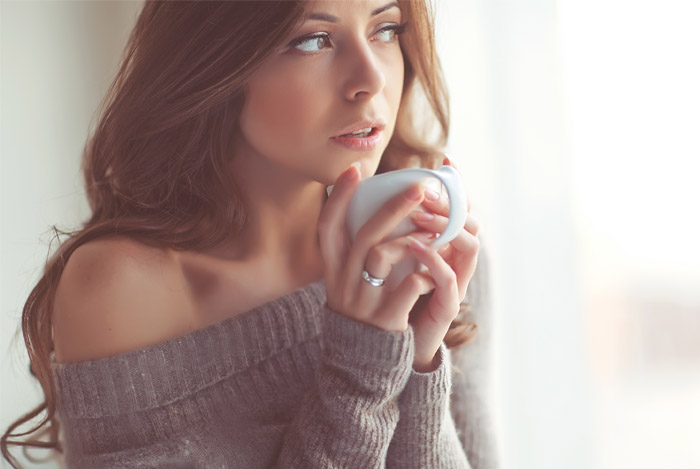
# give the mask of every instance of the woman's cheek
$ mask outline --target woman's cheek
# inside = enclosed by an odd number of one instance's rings
[[[387,80],[387,84],[390,85],[390,102],[395,112],[398,112],[398,108],[400,104],[403,89],[404,71],[404,62],[403,57],[399,51],[398,55],[394,59],[388,73],[389,73],[391,78]]]
[[[293,139],[302,135],[305,128],[313,121],[313,117],[317,114],[313,108],[317,102],[318,94],[314,95],[312,81],[307,76],[302,78],[295,77],[290,79],[278,80],[261,93],[259,107],[261,120],[265,120],[270,129],[275,131],[277,135],[283,136],[287,139]]]

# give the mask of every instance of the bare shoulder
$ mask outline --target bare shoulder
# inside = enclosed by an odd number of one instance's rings
[[[148,346],[185,333],[193,328],[191,298],[176,257],[170,250],[151,247],[126,237],[112,237],[88,242],[77,248],[70,257],[60,278],[54,302],[53,323],[54,342],[57,362],[74,362],[101,358]]]

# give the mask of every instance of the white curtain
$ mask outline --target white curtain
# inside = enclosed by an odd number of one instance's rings
[[[700,61],[698,57],[700,6],[697,1],[569,0],[437,0],[439,45],[452,96],[452,154],[459,155],[494,263],[493,284],[496,320],[496,385],[494,399],[500,430],[503,468],[700,468],[700,338],[700,222],[698,217],[700,158]]]
[[[580,290],[577,280],[577,237],[572,210],[572,158],[567,128],[556,4],[550,1],[518,1],[442,0],[437,2],[439,46],[452,97],[452,122],[451,153],[457,157],[483,227],[484,244],[493,260],[493,293],[495,309],[495,410],[498,416],[502,466],[506,468],[592,468],[592,422]]]
[[[0,428],[3,433],[12,421],[38,404],[42,395],[35,379],[29,374],[28,359],[18,327],[23,305],[42,271],[51,237],[50,225],[71,229],[76,228],[89,214],[79,170],[81,154],[91,120],[117,69],[118,60],[141,3],[134,1],[12,2],[0,1],[0,136]],[[21,460],[24,467],[58,468],[57,464]],[[44,451],[34,450],[29,453],[39,458],[47,455]],[[0,457],[0,468],[10,466]]]

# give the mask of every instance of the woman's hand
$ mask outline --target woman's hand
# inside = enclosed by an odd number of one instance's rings
[[[428,269],[429,274],[434,280],[436,287],[427,302],[421,302],[411,314],[411,323],[414,329],[415,347],[414,370],[425,372],[435,369],[434,358],[452,322],[459,312],[461,303],[466,295],[467,288],[476,267],[479,248],[478,232],[479,227],[475,219],[469,213],[464,228],[456,238],[436,251],[427,247],[421,242],[411,244],[412,251],[419,262],[423,263]],[[436,233],[444,232],[448,222],[449,208],[447,198],[441,197],[437,200],[431,200],[427,197],[422,205],[433,218],[429,220],[420,219],[422,211],[414,211],[411,216],[415,224],[421,228]],[[457,169],[446,157],[442,164],[448,164]],[[469,202],[467,211],[472,210]]]
[[[423,273],[415,273],[408,276],[392,291],[386,286],[372,286],[361,277],[364,269],[372,276],[383,279],[387,277],[393,265],[412,254],[409,246],[411,241],[407,235],[388,241],[384,240],[406,216],[423,201],[423,186],[418,184],[387,202],[362,227],[351,244],[348,238],[345,220],[349,202],[359,183],[359,170],[351,166],[340,175],[320,214],[318,225],[320,246],[324,262],[324,276],[326,284],[328,307],[332,310],[358,321],[389,331],[406,331],[409,313],[420,296],[431,291],[436,286],[431,277]],[[410,235],[427,242],[433,233],[416,231]]]

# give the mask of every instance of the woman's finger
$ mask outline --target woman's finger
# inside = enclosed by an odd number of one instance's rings
[[[318,222],[319,242],[322,255],[324,259],[327,285],[334,285],[339,281],[338,276],[344,266],[348,248],[345,221],[346,214],[349,203],[359,183],[360,176],[359,169],[355,166],[351,166],[342,173],[337,180],[320,214]]]
[[[360,282],[365,282],[361,275],[366,263],[369,251],[378,244],[383,242],[385,238],[391,234],[396,227],[423,199],[423,186],[417,183],[408,190],[401,193],[391,199],[380,208],[359,230],[353,242],[344,268],[347,276],[349,276],[344,284],[344,294],[348,296],[356,295],[358,288],[362,286]]]
[[[435,289],[436,285],[434,280],[428,275],[421,273],[414,273],[407,276],[396,288],[393,295],[388,298],[382,309],[382,314],[387,316],[396,315],[396,311],[410,311],[418,300],[420,296],[429,293]]]
[[[444,246],[441,247],[437,252],[454,270],[457,276],[460,294],[465,295],[467,286],[475,268],[475,260],[480,247],[480,243],[476,235],[466,230],[462,230],[454,239]],[[425,221],[413,220],[421,228],[430,231],[434,230],[439,232],[443,231],[447,223],[447,218],[437,216],[431,221]]]
[[[443,194],[442,195],[433,189],[429,188],[426,188],[424,202],[420,205],[430,211],[431,211],[447,217],[450,212],[450,205],[449,198]],[[471,201],[467,198],[467,213],[471,213]]]
[[[379,244],[370,249],[365,265],[365,270],[374,277],[385,279],[389,275],[393,266],[412,254],[409,246],[411,239],[407,236],[403,236],[392,240]],[[436,238],[436,233],[425,231],[416,231],[411,234],[411,236],[425,243],[429,243]]]
[[[447,197],[441,195],[439,192],[432,188],[426,188],[425,193],[425,198],[421,206],[423,206],[430,211],[438,213],[444,216],[448,216],[450,208],[449,201]]]
[[[459,286],[457,280],[457,275],[450,265],[442,258],[436,250],[430,248],[418,240],[414,240],[410,245],[411,248],[418,261],[426,266],[436,285],[431,301],[435,307],[431,307],[431,313],[436,322],[449,324],[456,316],[459,310]]]
[[[446,216],[418,210],[414,210],[411,214],[411,218],[416,225],[428,231],[432,231],[438,233],[442,233],[446,228],[449,220]],[[470,214],[467,214],[464,229],[474,236],[477,236],[480,228],[477,219]]]

